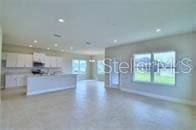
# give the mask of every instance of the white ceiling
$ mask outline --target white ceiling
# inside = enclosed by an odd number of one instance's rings
[[[31,44],[37,48],[48,48],[60,50],[62,49],[76,53],[87,54],[98,54],[104,52],[104,48],[121,44],[147,39],[179,33],[193,31],[196,27],[196,0],[104,0],[32,0],[3,0],[3,18],[4,22],[3,27],[4,44],[13,44],[25,46],[29,46]],[[52,34],[59,34],[63,36],[60,38],[55,38]],[[66,21],[63,23],[59,23],[57,19],[62,18]],[[157,33],[155,28],[161,28],[161,32]],[[92,43],[92,45],[85,45],[87,41]],[[54,47],[55,42],[59,44],[59,47]],[[70,46],[73,46],[74,50],[69,50]],[[33,40],[38,40],[38,43],[33,43]],[[119,41],[116,44],[114,41],[115,39]]]

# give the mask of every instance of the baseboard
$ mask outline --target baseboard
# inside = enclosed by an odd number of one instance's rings
[[[29,96],[41,94],[45,93],[54,92],[62,90],[64,90],[72,88],[76,88],[76,86],[74,85],[69,85],[71,86],[67,86],[66,88],[58,88],[45,90],[41,91],[34,92],[30,92],[28,93],[27,91],[26,95]]]
[[[145,92],[137,91],[138,90],[133,90],[121,88],[119,89],[122,91],[133,93],[140,95],[149,97],[163,100],[172,102],[184,104],[194,106],[196,106],[196,102],[195,101],[191,101],[177,98],[172,97],[164,96],[159,95]]]

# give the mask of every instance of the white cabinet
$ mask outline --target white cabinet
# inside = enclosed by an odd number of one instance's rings
[[[45,66],[45,67],[54,68],[62,68],[64,64],[63,63],[63,59],[62,57],[48,56],[44,55],[46,54],[38,53],[34,53],[33,55],[29,54],[12,53],[7,53],[6,57],[7,61],[6,63],[6,67],[33,67],[33,61],[35,61],[47,64]]]
[[[27,75],[23,74],[19,74],[17,75],[6,75],[6,79],[5,83],[6,83],[5,87],[8,88],[12,88],[16,87],[25,86],[27,85]]]
[[[18,86],[16,85],[17,83],[17,76],[15,75],[6,75],[6,79],[5,86],[7,88],[12,88]]]
[[[57,67],[56,58],[57,57],[51,57],[51,67]]]
[[[7,57],[6,60],[7,58],[6,67],[32,67],[32,55],[28,54],[11,53],[7,53]]]
[[[17,63],[16,67],[25,67],[25,58],[24,54],[17,54]]]
[[[7,53],[7,56],[6,67],[16,67],[17,65],[17,54],[15,53]]]
[[[62,68],[64,64],[63,63],[63,58],[61,57],[57,57],[56,59],[56,63],[58,68]]]
[[[37,62],[46,63],[46,55],[42,53],[35,53],[37,52],[33,53],[33,60]]]
[[[26,54],[24,60],[25,58],[25,67],[32,67],[33,66],[32,62],[33,64],[33,56],[29,54]]]
[[[46,68],[47,67],[55,68],[56,66],[56,57],[52,56],[47,56]]]
[[[62,57],[48,56],[45,58],[47,59],[46,62],[46,67],[48,67],[51,68],[49,67],[54,68],[62,68],[63,66],[63,58]]]
[[[27,82],[26,75],[17,75],[16,78],[16,82],[17,80],[16,85],[17,86],[26,86],[27,84]]]
[[[51,67],[52,66],[51,59],[49,56],[46,56],[46,65],[44,66],[49,67]]]

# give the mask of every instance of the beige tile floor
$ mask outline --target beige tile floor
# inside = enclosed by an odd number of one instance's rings
[[[24,88],[2,91],[2,96],[0,122],[0,129],[3,130],[196,130],[196,108],[179,104],[172,103],[123,92],[113,89],[105,89],[103,82],[91,81],[83,81],[78,83],[77,89],[71,89],[64,91],[56,92],[34,96],[26,97]]]

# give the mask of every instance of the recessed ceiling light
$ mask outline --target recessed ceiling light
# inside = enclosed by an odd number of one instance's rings
[[[64,52],[66,50],[62,49],[61,52]]]
[[[157,27],[156,32],[160,32],[162,30],[158,28]]]
[[[32,41],[35,43],[38,43],[38,41],[36,40]]]
[[[30,45],[28,46],[31,48],[34,46]]]
[[[58,19],[59,22],[62,23],[64,22],[64,19]]]
[[[73,47],[71,45],[70,50],[73,50]]]
[[[117,41],[119,40],[114,40],[115,43],[119,42]]]
[[[55,47],[58,47],[58,44],[54,44]]]
[[[47,48],[47,50],[50,50],[50,48]]]

